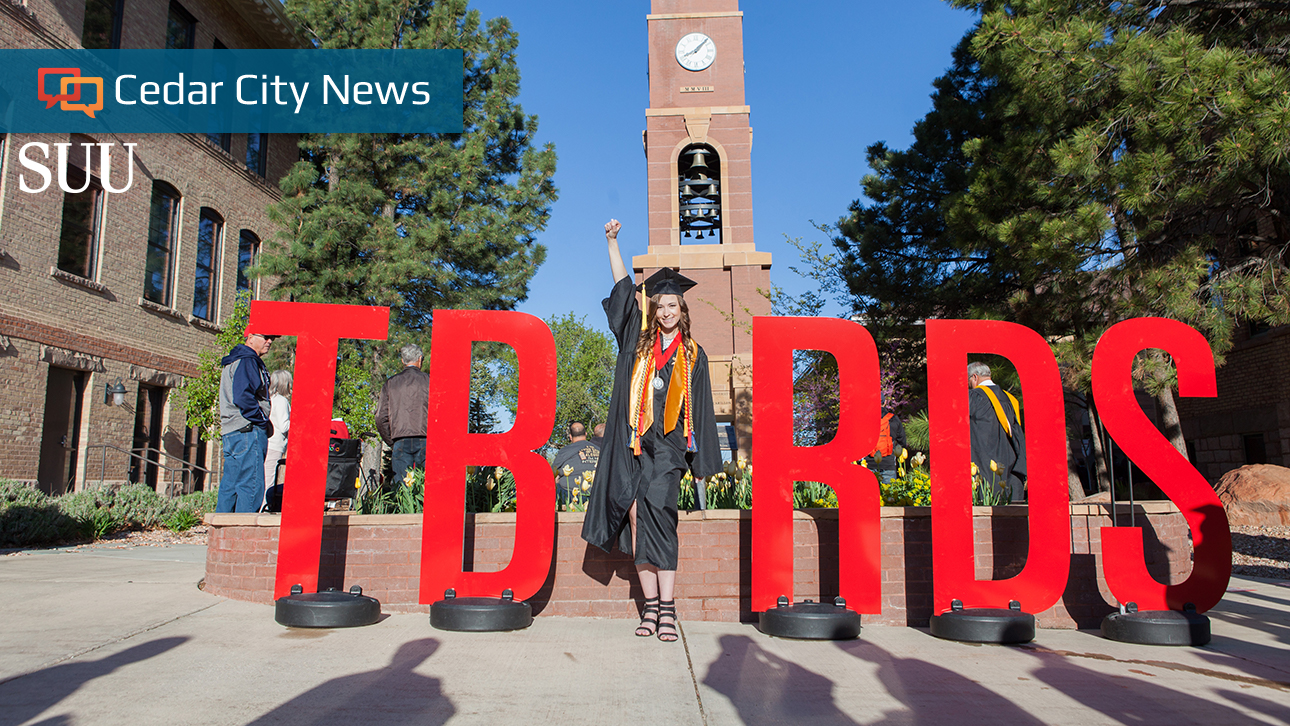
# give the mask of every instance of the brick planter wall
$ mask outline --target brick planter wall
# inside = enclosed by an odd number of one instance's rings
[[[389,612],[427,612],[429,607],[418,603],[421,515],[327,515],[324,526],[320,587],[360,585]],[[755,618],[750,607],[751,512],[716,510],[681,513],[677,598],[680,618],[691,620],[747,621]],[[640,593],[630,561],[620,553],[606,554],[580,539],[582,513],[559,513],[553,567],[545,586],[530,600],[536,615],[636,618]],[[931,508],[882,508],[881,513],[883,613],[863,616],[866,624],[924,626],[932,613]],[[211,514],[205,590],[217,596],[271,603],[280,517],[276,515]],[[1113,603],[1097,566],[1101,527],[1111,525],[1108,505],[1072,505],[1071,509],[1072,551],[1069,584],[1059,604],[1037,616],[1040,626],[1050,628],[1096,627]],[[837,594],[837,510],[812,509],[795,512],[795,599],[829,600]],[[1024,565],[1028,544],[1026,507],[974,508],[976,570],[978,579],[1000,579],[1016,575]],[[1190,571],[1190,544],[1185,519],[1168,501],[1138,504],[1135,522],[1144,529],[1148,570],[1161,581],[1180,582]],[[513,544],[514,514],[480,514],[467,516],[467,569],[496,572],[508,562]],[[1128,505],[1120,505],[1120,522],[1127,525]]]

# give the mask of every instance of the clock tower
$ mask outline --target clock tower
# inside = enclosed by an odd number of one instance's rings
[[[699,283],[686,296],[695,339],[704,347],[709,359],[717,421],[734,427],[732,444],[747,458],[751,450],[751,316],[771,314],[769,301],[771,254],[755,250],[752,215],[750,108],[745,104],[742,16],[737,0],[651,0],[651,13],[647,17],[649,44],[649,103],[643,135],[648,175],[648,251],[631,260],[638,283],[663,266],[674,269]]]

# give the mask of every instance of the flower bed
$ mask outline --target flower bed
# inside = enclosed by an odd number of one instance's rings
[[[418,603],[421,515],[327,515],[324,524],[320,587],[360,585],[390,612],[427,612],[427,606]],[[679,526],[678,610],[683,620],[751,621],[751,512],[744,510],[682,511]],[[536,615],[634,618],[640,593],[630,561],[618,552],[608,555],[581,540],[582,512],[559,512],[553,567],[544,587],[530,600]],[[881,511],[883,613],[863,616],[867,624],[926,626],[931,613],[931,523],[929,507],[883,507]],[[280,517],[276,515],[211,514],[205,591],[238,600],[271,603]],[[1111,525],[1108,504],[1072,504],[1071,509],[1072,547],[1070,581],[1060,602],[1037,617],[1042,628],[1095,627],[1113,605],[1096,563],[1101,527]],[[795,599],[831,599],[837,592],[837,509],[807,509],[794,512]],[[1025,506],[974,507],[977,577],[999,579],[1015,575],[1024,564],[1029,540]],[[1147,568],[1161,581],[1182,581],[1190,571],[1190,547],[1185,519],[1170,502],[1150,502],[1137,505],[1137,523],[1145,529]],[[506,565],[512,551],[515,513],[467,514],[466,568],[494,572]],[[1121,504],[1122,523],[1129,507]]]

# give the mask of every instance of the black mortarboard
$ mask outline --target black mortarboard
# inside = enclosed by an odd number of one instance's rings
[[[658,294],[669,294],[682,295],[698,283],[668,268],[663,268],[652,275],[642,283],[647,297],[652,297]]]

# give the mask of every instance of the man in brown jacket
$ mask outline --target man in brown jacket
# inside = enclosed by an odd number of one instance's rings
[[[401,482],[410,466],[424,467],[425,463],[429,376],[420,369],[423,358],[423,351],[413,343],[401,348],[401,359],[405,367],[401,372],[389,378],[382,388],[375,417],[376,428],[384,441],[392,446],[391,455],[394,483]]]

